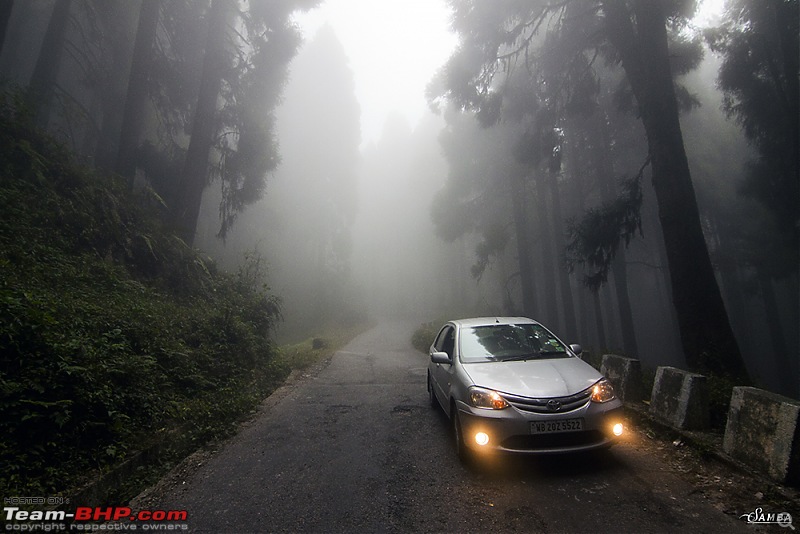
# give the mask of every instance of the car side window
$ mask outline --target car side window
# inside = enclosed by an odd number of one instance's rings
[[[442,351],[443,346],[445,337],[447,332],[450,327],[446,326],[441,329],[436,338],[434,342],[434,349],[437,351]]]
[[[434,346],[437,351],[447,353],[450,358],[453,358],[455,336],[454,335],[454,328],[449,325],[442,329],[437,339]]]

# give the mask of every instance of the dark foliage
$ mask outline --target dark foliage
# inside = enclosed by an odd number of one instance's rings
[[[444,321],[439,322],[430,322],[422,324],[413,332],[411,341],[415,349],[422,353],[427,354],[431,345],[432,345],[439,330]]]
[[[800,223],[800,180],[797,175],[800,158],[800,139],[798,74],[800,38],[799,26],[800,8],[797,0],[737,0],[730,2],[722,25],[707,32],[706,36],[713,50],[723,57],[717,84],[724,93],[724,110],[738,121],[751,144],[757,149],[758,157],[749,162],[742,193],[760,202],[773,213],[778,237],[783,239],[782,245],[796,253]],[[796,262],[769,262],[776,279],[796,273]]]
[[[613,201],[588,210],[580,221],[571,221],[568,230],[570,241],[567,247],[568,258],[567,262],[571,273],[577,265],[586,265],[591,273],[584,276],[584,284],[594,291],[598,290],[606,281],[621,240],[627,246],[636,233],[641,234],[642,172],[632,179],[623,181],[621,195]]]
[[[251,409],[270,386],[286,374],[275,361],[270,329],[280,314],[277,300],[266,292],[260,260],[252,259],[235,275],[218,272],[212,263],[160,228],[152,194],[132,196],[123,182],[96,175],[74,164],[64,149],[32,127],[7,95],[0,106],[0,331],[0,463],[5,467],[0,477],[0,493],[7,495],[51,494],[75,487],[90,473],[107,469],[154,439],[176,428],[200,443],[225,431],[225,424]]]

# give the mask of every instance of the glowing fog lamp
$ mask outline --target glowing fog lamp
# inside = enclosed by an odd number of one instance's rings
[[[624,428],[622,423],[617,423],[613,425],[612,430],[613,434],[616,436],[620,436],[623,434]]]
[[[489,441],[489,435],[483,432],[479,432],[475,434],[475,441],[479,446],[483,446],[487,445]]]

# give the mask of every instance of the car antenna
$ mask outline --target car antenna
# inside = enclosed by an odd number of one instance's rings
[[[495,317],[496,324],[500,324],[499,318],[497,317]]]

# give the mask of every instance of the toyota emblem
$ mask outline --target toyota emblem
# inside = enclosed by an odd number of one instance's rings
[[[557,400],[549,400],[547,403],[547,408],[551,411],[555,411],[553,412],[560,410],[561,406],[561,402]]]

